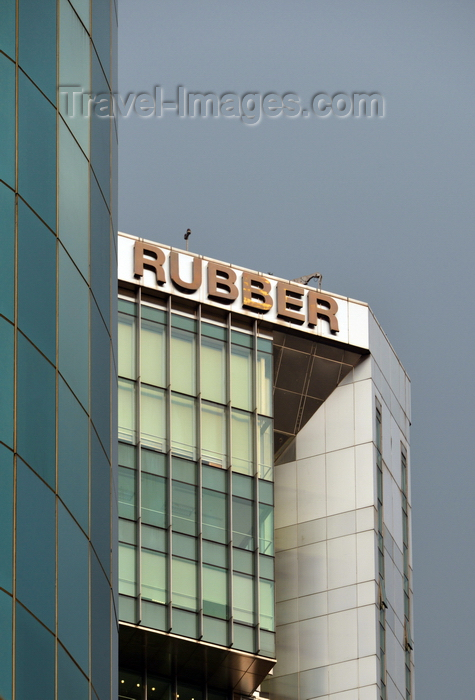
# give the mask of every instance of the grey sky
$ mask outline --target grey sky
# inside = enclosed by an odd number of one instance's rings
[[[182,248],[185,229],[192,228],[189,250],[291,279],[317,270],[323,274],[323,288],[369,302],[413,381],[412,473],[415,586],[415,647],[417,700],[465,700],[475,694],[474,609],[475,452],[472,395],[474,390],[472,277],[475,247],[474,226],[475,139],[474,128],[475,4],[469,1],[398,1],[224,0],[120,0],[119,92],[150,92],[160,83],[166,100],[175,101],[178,84],[199,93],[297,93],[306,107],[315,93],[379,92],[385,99],[385,118],[264,118],[252,127],[235,118],[180,118],[170,111],[160,119],[131,116],[120,120],[120,174],[119,229]]]

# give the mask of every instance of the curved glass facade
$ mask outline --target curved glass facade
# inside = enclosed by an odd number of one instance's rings
[[[112,0],[0,0],[0,74],[3,91],[0,112],[0,356],[1,361],[0,432],[0,694],[3,699],[109,700],[117,695],[113,652],[117,627],[112,588],[115,572],[113,451],[115,391],[114,326],[116,248],[115,235],[115,206],[116,128],[113,120],[77,115],[69,118],[62,87],[76,85],[80,91],[109,92],[115,79],[116,6]]]

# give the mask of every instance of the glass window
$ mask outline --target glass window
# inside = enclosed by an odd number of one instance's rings
[[[6,700],[11,700],[12,694],[12,598],[3,591],[0,591],[0,628],[3,632],[0,636],[0,696]]]
[[[253,456],[252,414],[247,413],[240,411],[232,410],[232,470],[239,472],[252,475],[254,473]]]
[[[227,554],[228,550],[226,546],[210,542],[203,541],[202,545],[203,557],[203,561],[210,564],[220,567],[227,567],[228,563],[228,556]]]
[[[15,58],[15,50],[16,4],[15,0],[3,0],[2,5],[2,21],[0,25],[0,50],[6,53],[14,60]],[[9,100],[5,100],[6,104],[11,104]]]
[[[118,319],[118,372],[119,376],[131,379],[136,379],[135,346],[136,348],[135,323],[135,317],[125,314],[119,312]]]
[[[242,550],[235,547],[233,549],[233,570],[252,575],[254,574],[254,553],[249,551]]]
[[[217,466],[226,466],[226,416],[224,407],[202,402],[201,408],[202,412],[201,416],[202,422],[202,444],[201,446],[203,463]]]
[[[150,386],[141,385],[141,440],[143,445],[152,447],[163,452],[166,452],[166,421],[165,398],[165,392],[160,389],[156,389]]]
[[[273,387],[272,376],[272,355],[258,351],[257,356],[257,390],[258,412],[267,415],[272,415],[272,391]]]
[[[168,552],[168,531],[166,530],[146,525],[142,525],[141,527],[142,545],[144,548],[162,552]]]
[[[166,594],[167,588],[166,582],[167,578],[167,558],[165,554],[149,551],[142,548],[141,559],[142,595],[145,599],[164,604],[168,602]]]
[[[222,340],[227,340],[227,329],[221,326],[217,326],[213,324],[202,322],[201,327],[201,331],[202,335],[211,338]]]
[[[141,453],[141,465],[142,471],[144,471],[161,476],[166,476],[166,457],[164,454],[142,448]]]
[[[197,484],[197,466],[196,462],[176,457],[172,457],[172,478],[176,480],[191,484]]]
[[[202,493],[202,514],[203,519],[202,532],[203,538],[216,542],[223,543],[227,543],[228,539],[227,528],[227,500],[225,494],[203,488]]]
[[[245,622],[249,624],[254,624],[254,596],[253,577],[238,573],[233,573],[233,616],[236,621]]]
[[[273,510],[272,506],[260,503],[259,506],[259,548],[261,553],[272,556],[274,552],[273,548],[274,536]]]
[[[100,566],[96,557],[91,555],[91,590],[95,592],[91,597],[91,630],[91,655],[92,681],[97,693],[97,697],[102,699],[110,697],[110,658],[108,651],[111,647],[111,607],[112,599],[110,584]]]
[[[123,544],[119,544],[119,593],[122,594],[134,597],[136,596],[136,548],[133,546]]]
[[[167,313],[163,310],[154,307],[150,307],[143,303],[142,302],[141,309],[141,315],[142,319],[146,319],[152,321],[156,323],[167,324]]]
[[[266,503],[270,505],[274,505],[274,495],[273,491],[274,491],[273,483],[267,481],[259,480],[259,502]]]
[[[87,679],[82,673],[66,652],[58,644],[58,700],[83,700],[88,697],[88,683]]]
[[[252,353],[250,349],[241,346],[231,345],[231,402],[233,406],[249,411],[254,409],[254,404],[252,388]]]
[[[252,500],[254,496],[254,488],[255,480],[251,477],[240,474],[232,473],[232,489],[233,495],[238,496]]]
[[[141,490],[142,500],[142,522],[146,524],[152,525],[163,528],[167,526],[166,507],[166,478],[142,472],[142,486]]]
[[[172,481],[172,495],[173,503],[172,507],[173,525],[173,530],[184,534],[193,535],[197,535],[197,498],[196,494],[197,490],[195,486],[175,481]]]
[[[119,439],[125,441],[135,443],[136,439],[136,419],[135,394],[136,386],[134,382],[122,379],[119,379],[118,386],[118,411]]]
[[[91,525],[91,539],[98,557],[105,571],[110,577],[111,559],[111,466],[95,431],[91,430],[91,497],[90,501]],[[116,515],[116,507],[113,511]]]
[[[243,549],[254,550],[254,511],[253,502],[239,497],[233,497],[233,542],[234,546],[239,547]]]
[[[34,0],[22,0],[19,9],[19,62],[21,67],[50,99],[54,104],[56,101],[56,0],[49,0],[39,3]],[[40,55],[42,60],[37,60]]]
[[[0,105],[0,127],[2,135],[0,142],[0,178],[13,187],[15,186],[15,76],[15,64],[4,56],[0,54],[0,79],[2,87],[2,99]],[[0,24],[0,35],[4,26],[4,4],[2,4],[2,21]],[[13,47],[13,58],[15,53]],[[13,21],[15,16],[13,11]]]
[[[109,211],[95,178],[91,176],[90,191],[90,271],[91,286],[97,304],[107,327],[110,328],[110,308],[111,292],[115,295],[116,289],[111,290],[111,259],[110,255],[112,242],[111,237],[111,221]]]
[[[260,608],[260,625],[265,629],[273,631],[274,629],[274,582],[260,579],[259,584]]]
[[[195,350],[196,342],[196,338],[195,334],[181,329],[172,328],[171,345],[171,385],[173,390],[187,394],[196,395],[196,355]]]
[[[19,145],[18,149],[19,173],[19,192],[53,231],[56,226],[56,110],[20,70],[19,77]],[[53,53],[55,63],[55,34],[51,45],[38,29],[44,22],[37,24],[33,19],[32,15],[25,20],[35,36],[41,40],[41,48],[44,43]],[[30,0],[26,3],[29,8],[35,7],[42,16],[44,8],[43,4]],[[44,61],[38,61],[38,55],[42,55],[42,47],[38,52],[34,48],[35,62],[42,65]],[[56,66],[52,72],[53,88],[55,92]],[[33,113],[36,119],[30,118]],[[31,45],[36,46],[37,42]]]
[[[86,121],[90,123],[91,139],[91,145],[90,154],[92,167],[106,202],[109,206],[110,198],[110,151],[111,131],[113,120],[108,118],[102,118],[92,109],[91,119]],[[93,95],[109,94],[109,87],[98,59],[95,51],[92,51],[92,82],[91,86]]]
[[[273,419],[262,416],[258,416],[258,442],[259,475],[261,479],[271,481],[273,478]]]
[[[28,672],[16,673],[16,697],[21,699],[32,698],[36,700],[51,700],[55,693],[55,648],[53,635],[20,605],[17,602],[16,611],[16,669],[28,669]]]
[[[203,398],[222,404],[226,403],[226,344],[222,341],[204,336],[202,336],[201,344],[201,393]]]
[[[50,360],[55,361],[56,345],[56,238],[20,199],[18,211],[19,220],[18,253],[18,317],[19,327]],[[37,299],[41,299],[42,313],[38,313]],[[85,360],[87,365],[87,353]]]
[[[136,502],[135,487],[136,471],[123,467],[119,467],[119,489],[118,496],[119,508],[118,512],[120,517],[127,518],[134,521],[136,517]]]
[[[260,554],[259,558],[260,574],[261,578],[266,578],[270,580],[274,580],[274,561],[273,557],[268,556]]]
[[[123,466],[126,466],[135,470],[136,466],[136,452],[135,447],[127,444],[119,443],[118,448],[118,463]]]
[[[166,386],[166,330],[164,325],[147,320],[142,319],[141,324],[141,380],[146,383],[162,387]]]
[[[90,311],[91,333],[90,374],[91,414],[94,425],[99,435],[105,450],[109,454],[111,422],[111,376],[109,368],[111,364],[111,339],[108,331],[99,312],[97,305],[91,295],[90,302]],[[116,381],[114,376],[114,386]]]
[[[15,196],[13,192],[2,183],[0,183],[0,247],[2,251],[0,258],[0,314],[1,314],[13,321],[14,287],[14,238],[15,216]],[[9,104],[8,99],[3,99],[0,104],[0,123],[2,119],[1,113],[4,106]],[[0,144],[0,178],[7,179],[1,175],[2,164],[4,164],[4,158],[1,153],[2,146]],[[0,56],[0,67],[2,58]]]
[[[202,485],[204,487],[223,492],[227,492],[227,478],[228,472],[216,467],[203,465],[202,470]]]
[[[0,365],[2,369],[2,389],[0,393],[0,440],[13,448],[13,396],[14,386],[13,373],[14,351],[14,337],[13,326],[5,320],[0,317]]]
[[[191,459],[196,459],[196,434],[195,399],[190,398],[176,394],[172,394],[171,420],[172,450],[174,454]]]
[[[0,560],[3,564],[0,568],[0,586],[10,592],[12,591],[13,519],[13,453],[1,444],[0,447],[0,531],[2,535],[0,539]],[[0,672],[0,693],[2,692],[1,687],[1,680],[2,676]],[[0,625],[0,629],[6,629]],[[1,635],[0,636],[0,646],[1,644]]]
[[[197,564],[191,561],[173,557],[172,572],[173,587],[172,600],[173,606],[191,610],[196,610],[198,606],[197,595]]]
[[[204,565],[203,568],[203,613],[214,617],[226,619],[228,615],[228,594],[227,573],[225,569],[220,569]]]
[[[188,536],[173,532],[172,535],[172,549],[173,553],[181,557],[191,559],[196,561],[198,557],[197,550],[197,538]]]
[[[136,544],[136,522],[119,518],[118,529],[118,539],[122,542],[129,544]]]

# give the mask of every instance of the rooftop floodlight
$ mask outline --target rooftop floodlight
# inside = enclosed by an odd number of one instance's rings
[[[291,280],[293,282],[302,283],[300,284],[308,285],[312,279],[314,279],[318,281],[318,290],[321,291],[322,283],[322,274],[317,272],[310,275],[303,276],[295,279]]]
[[[186,249],[188,252],[188,241],[189,237],[191,234],[191,230],[192,229],[188,228],[184,236],[184,238],[186,242]]]

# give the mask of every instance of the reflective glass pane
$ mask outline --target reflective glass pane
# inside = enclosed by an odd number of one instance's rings
[[[225,569],[220,569],[204,565],[203,568],[203,613],[215,617],[226,619],[228,615],[228,594],[227,573]]]
[[[62,499],[86,532],[88,531],[89,505],[89,440],[88,435],[89,423],[87,415],[62,379],[60,377],[58,391],[59,406],[58,419],[58,483],[59,493]]]
[[[55,361],[56,343],[56,238],[21,200],[18,209],[19,222],[18,227],[18,313],[19,327],[50,360]],[[41,307],[37,305],[41,298]]]
[[[174,454],[192,459],[196,459],[196,434],[195,399],[182,396],[176,394],[172,394],[171,426],[172,442],[172,450]]]
[[[91,393],[91,412],[93,421],[105,450],[109,455],[110,445],[111,415],[111,377],[110,373],[111,357],[111,340],[107,329],[98,310],[97,306],[91,296],[90,303],[91,337],[91,369],[90,373]],[[114,384],[116,379],[114,376]]]
[[[166,499],[166,487],[167,483],[165,478],[142,472],[142,522],[148,524],[163,528],[167,526]]]
[[[135,597],[137,593],[136,592],[136,547],[124,544],[119,544],[119,593]]]
[[[135,489],[136,471],[123,467],[119,467],[119,492],[118,496],[119,504],[119,516],[125,518],[132,520],[135,520],[136,516],[136,498]]]
[[[141,469],[144,471],[162,476],[166,475],[167,464],[166,463],[166,457],[164,454],[145,449],[141,449]]]
[[[167,597],[166,592],[167,588],[166,582],[167,580],[167,559],[166,555],[161,553],[148,551],[143,549],[141,555],[142,596],[147,599],[160,603],[167,603]]]
[[[15,64],[4,56],[0,54],[0,82],[2,86],[2,99],[0,103],[0,132],[2,135],[0,142],[0,178],[13,187],[15,186]],[[2,8],[2,21],[0,24],[0,37],[4,30],[3,7]],[[15,39],[13,33],[13,48],[15,44]],[[15,17],[13,4],[13,19]],[[14,47],[13,49],[13,59],[14,57]]]
[[[272,506],[260,503],[259,506],[259,548],[261,553],[272,556],[274,552],[274,533],[273,510]]]
[[[250,550],[254,550],[254,528],[253,524],[254,520],[254,512],[253,502],[248,500],[237,497],[233,497],[233,542],[234,546]]]
[[[17,597],[28,608],[46,625],[54,630],[55,610],[55,586],[56,580],[55,571],[56,567],[55,556],[55,497],[53,492],[24,464],[18,459],[17,464],[17,521],[16,525],[17,539],[16,566]]]
[[[36,0],[20,0],[19,5],[19,60],[21,68],[25,71],[54,104],[56,101],[56,0],[45,0],[39,4]],[[40,55],[42,60],[37,60]]]
[[[77,93],[90,93],[90,41],[87,33],[70,6],[67,0],[60,0],[60,51],[59,84],[66,94],[59,95],[59,105],[60,111],[85,153],[89,154],[89,120],[87,116],[87,98],[83,99],[82,94],[72,95],[74,90],[70,89],[68,94],[67,88],[73,88]]]
[[[68,129],[60,119],[59,124],[59,235],[62,242],[86,280],[89,278],[89,168],[87,160]]]
[[[136,379],[135,350],[136,346],[135,325],[135,318],[126,314],[119,313],[118,320],[118,372],[119,376],[131,379]]]
[[[202,402],[201,406],[202,434],[202,441],[201,445],[202,459],[204,463],[216,466],[226,466],[226,447],[227,443],[226,436],[226,416],[224,407]]]
[[[173,584],[172,601],[173,605],[182,608],[192,610],[196,610],[198,606],[197,595],[197,563],[190,561],[173,557],[172,570],[172,578]]]
[[[173,390],[187,394],[196,395],[196,354],[195,350],[196,342],[196,338],[195,334],[181,329],[172,328],[171,347],[171,385]]]
[[[94,44],[101,61],[106,76],[110,75],[110,24],[111,20],[110,15],[110,2],[92,2],[92,33]]]
[[[253,458],[253,447],[252,414],[247,413],[240,411],[232,410],[232,470],[239,472],[252,475],[254,473]]]
[[[227,543],[228,539],[227,528],[227,502],[226,495],[215,491],[203,489],[202,494],[202,516],[203,520],[202,529],[203,538],[213,541],[223,543]]]
[[[257,376],[257,400],[258,412],[267,415],[272,415],[272,391],[273,387],[272,374],[272,355],[258,351],[257,356],[257,368],[256,372]]]
[[[91,190],[90,249],[91,286],[96,301],[106,325],[109,329],[110,323],[111,279],[110,275],[111,265],[110,253],[111,249],[111,224],[109,211],[95,179],[91,176]],[[113,295],[116,291],[114,283]]]
[[[172,478],[176,480],[191,484],[197,484],[197,464],[192,461],[176,457],[172,457]]]
[[[13,326],[1,317],[0,320],[0,365],[2,369],[2,388],[0,392],[0,440],[13,448],[13,392],[14,388],[13,371],[14,349],[13,343],[14,339]]]
[[[68,655],[58,644],[58,700],[85,700],[88,696],[88,683],[87,679]]]
[[[134,382],[122,379],[119,379],[118,386],[118,413],[119,439],[125,441],[135,443],[136,439],[136,417],[135,396],[136,386]]]
[[[235,620],[252,624],[254,623],[254,595],[253,578],[239,573],[233,573],[233,615]]]
[[[2,591],[0,591],[0,628],[3,632],[0,636],[0,696],[5,700],[11,700],[12,694],[12,598]]]
[[[84,671],[88,673],[89,661],[89,578],[88,541],[85,536],[62,505],[59,505],[58,514],[58,635],[61,641]]]
[[[132,469],[136,469],[136,452],[135,447],[123,443],[119,443],[118,448],[118,463],[122,466],[126,466]]]
[[[0,314],[1,314],[13,321],[14,283],[14,233],[15,195],[12,191],[0,182],[0,247],[2,251],[0,258]],[[4,157],[0,154],[0,165],[4,162]],[[0,114],[2,107],[6,101],[0,102]]]
[[[168,532],[167,530],[145,525],[141,525],[142,546],[147,549],[164,552],[168,551]]]
[[[110,586],[100,566],[96,557],[91,555],[91,590],[95,592],[91,597],[91,628],[92,646],[91,653],[92,681],[97,692],[97,696],[102,699],[110,697],[110,656],[109,651],[111,644],[111,593]]]
[[[164,325],[147,320],[142,319],[141,326],[141,381],[158,386],[166,386],[166,330]]]
[[[197,538],[174,532],[172,534],[172,550],[175,555],[188,559],[197,560],[198,555],[197,552]]]
[[[228,549],[225,545],[216,544],[211,542],[203,541],[202,545],[203,557],[203,561],[210,564],[220,567],[228,567]]]
[[[111,536],[111,466],[95,431],[91,431],[91,539],[96,552],[107,575],[110,576]]]
[[[201,393],[203,398],[219,403],[226,403],[226,346],[225,342],[215,339],[202,336],[201,343]]]
[[[251,349],[240,346],[232,345],[231,348],[231,402],[233,406],[247,410],[254,410],[254,404],[252,388],[252,356]]]
[[[50,484],[54,485],[55,479],[55,370],[45,359],[22,335],[18,333],[18,369],[17,392],[17,441],[19,454]]]
[[[21,700],[29,700],[33,698],[37,700],[50,700],[54,697],[55,671],[54,637],[31,615],[18,603],[16,609],[16,669],[28,669],[28,672],[21,672],[16,674],[16,699]]]
[[[111,104],[108,98],[108,86],[101,67],[98,60],[96,53],[92,50],[92,93],[97,96],[101,95],[106,96],[106,111],[101,113],[100,109],[105,105],[99,103],[101,98],[97,99],[91,113],[90,123],[91,131],[91,161],[93,169],[107,204],[110,202],[110,144],[112,120],[108,116],[111,109]],[[99,4],[95,1],[94,5]]]
[[[89,291],[86,283],[64,250],[60,246],[59,263],[60,267],[59,284],[59,366],[62,374],[85,408],[89,406]]]
[[[144,385],[141,385],[141,440],[143,445],[152,447],[163,452],[166,452],[166,417],[165,394],[163,390]]]
[[[261,580],[259,582],[260,610],[260,626],[268,630],[274,630],[274,583],[271,581]]]
[[[217,468],[203,465],[202,470],[202,486],[222,492],[227,492],[227,471]]]
[[[20,71],[19,76],[19,192],[53,231],[56,226],[56,110]],[[33,19],[29,18],[27,22],[36,36],[49,47],[55,57],[55,39],[50,43],[41,34]],[[27,6],[36,7],[38,12],[43,12],[43,3],[38,3],[34,0],[28,0]],[[38,59],[35,50],[35,60],[37,64],[43,64]],[[56,68],[52,76],[55,86]],[[51,0],[46,4],[51,5]],[[35,118],[30,118],[33,113]]]
[[[6,53],[14,60],[15,58],[15,43],[16,11],[16,4],[15,0],[4,0],[0,3],[2,15],[2,21],[0,25],[0,50]]]
[[[0,568],[0,586],[8,591],[12,592],[12,556],[13,552],[12,548],[13,542],[13,453],[2,445],[0,445],[0,531],[1,535],[0,540],[0,560],[2,564]]]
[[[258,416],[258,448],[259,470],[259,478],[266,480],[273,480],[273,422],[271,418],[267,418],[263,416]]]
[[[174,481],[172,483],[172,498],[173,502],[172,506],[173,526],[173,530],[184,534],[193,535],[197,535],[197,506],[196,487],[192,485]]]

